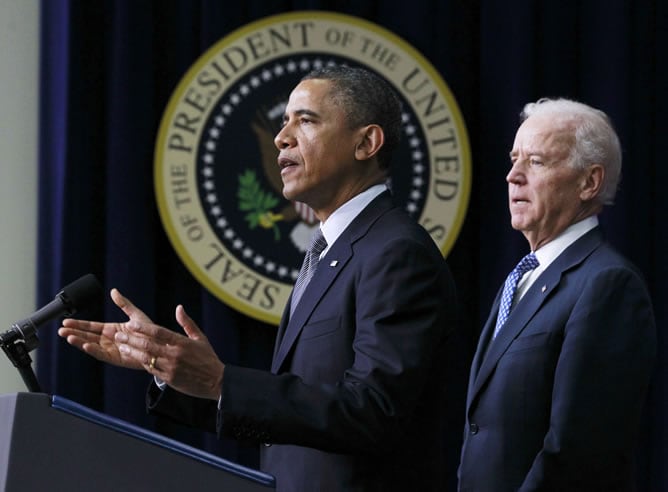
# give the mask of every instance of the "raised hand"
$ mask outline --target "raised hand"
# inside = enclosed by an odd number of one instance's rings
[[[221,391],[224,365],[218,358],[207,338],[187,314],[180,304],[176,309],[175,318],[188,336],[185,336],[149,322],[138,323],[132,322],[128,323],[127,330],[119,331],[115,334],[115,340],[121,354],[126,357],[131,357],[140,363],[152,374],[164,381],[170,386],[183,393],[201,398],[218,399]]]
[[[176,333],[164,327],[154,324],[150,318],[114,288],[111,292],[112,301],[128,316],[128,321],[121,323],[110,323],[70,319],[65,319],[58,333],[61,337],[66,338],[67,342],[99,360],[119,366],[134,369],[142,369],[159,378],[178,391],[201,398],[218,399],[221,390],[224,365],[218,358],[207,338],[180,305],[176,308],[176,319],[187,336]]]
[[[119,366],[134,369],[144,369],[142,363],[135,358],[120,352],[114,336],[118,333],[128,332],[130,323],[145,323],[152,324],[151,319],[142,311],[135,306],[116,289],[112,289],[111,296],[113,301],[129,318],[128,322],[120,323],[101,322],[72,319],[63,320],[62,326],[58,331],[59,336],[65,338],[68,343],[99,360]]]

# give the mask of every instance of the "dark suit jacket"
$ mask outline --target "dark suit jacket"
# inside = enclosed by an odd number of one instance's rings
[[[383,193],[368,205],[333,244],[323,259],[290,320],[288,304],[279,327],[271,373],[226,365],[223,387],[223,411],[219,417],[219,429],[225,435],[267,443],[261,449],[261,468],[276,477],[279,491],[444,490],[442,468],[454,465],[442,461],[442,423],[448,413],[463,412],[464,395],[456,393],[464,353],[456,335],[457,312],[453,282],[444,259],[425,230],[391,203],[390,193]]]
[[[465,434],[460,469],[460,491],[622,491],[633,490],[632,452],[656,350],[655,327],[651,304],[644,282],[632,266],[602,240],[600,229],[596,227],[566,249],[540,276],[515,307],[495,340],[489,343],[498,310],[499,293],[483,330],[471,370],[467,401]]]

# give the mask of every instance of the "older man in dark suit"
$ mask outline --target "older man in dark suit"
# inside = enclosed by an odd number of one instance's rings
[[[534,491],[633,491],[632,452],[656,351],[655,325],[649,296],[641,275],[603,239],[597,216],[604,206],[613,202],[620,174],[621,160],[620,143],[605,113],[571,100],[544,100],[526,105],[510,156],[512,166],[507,176],[511,224],[527,237],[531,251],[509,276],[494,303],[480,339],[471,370],[467,401],[465,437],[460,467],[460,491]]]

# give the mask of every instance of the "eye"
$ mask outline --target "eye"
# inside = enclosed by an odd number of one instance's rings
[[[535,158],[531,158],[530,161],[530,165],[535,166],[541,166],[543,165],[543,161],[539,159]]]

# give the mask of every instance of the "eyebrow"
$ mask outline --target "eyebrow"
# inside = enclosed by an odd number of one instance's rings
[[[314,111],[307,109],[303,109],[295,111],[295,115],[300,116],[304,115],[309,116],[317,117],[320,115]]]
[[[315,117],[319,117],[318,113],[308,109],[300,109],[293,112],[293,114],[297,116],[303,116],[303,115]],[[288,113],[284,113],[283,118],[284,120],[288,118],[289,117]]]
[[[535,151],[529,150],[531,151],[525,152],[528,156],[532,156],[545,157],[547,156],[547,153],[540,151]],[[517,151],[510,151],[509,153],[509,157],[511,158],[518,155],[521,152]]]

